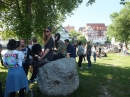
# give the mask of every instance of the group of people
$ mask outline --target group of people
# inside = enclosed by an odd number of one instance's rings
[[[52,50],[54,43],[53,39],[51,34],[52,30],[50,27],[47,27],[43,33],[43,40],[44,48],[44,52],[43,52],[40,44],[38,43],[37,42],[37,38],[35,37],[31,38],[33,39],[28,39],[29,44],[27,47],[25,39],[20,39],[19,41],[13,40],[15,39],[10,39],[7,45],[7,49],[8,49],[6,53],[4,54],[3,59],[1,59],[3,66],[7,67],[8,69],[8,71],[6,79],[6,83],[5,88],[4,97],[15,97],[16,92],[19,91],[19,97],[25,97],[25,93],[24,92],[28,90],[28,85],[29,83],[33,83],[37,78],[37,73],[38,67],[53,60],[53,52]],[[29,81],[27,78],[29,68],[30,65],[32,69],[32,75]],[[32,43],[33,41],[33,45]]]
[[[90,44],[90,42],[87,42],[86,46],[85,48],[82,42],[79,42],[78,45],[77,55],[79,58],[78,63],[79,69],[83,69],[81,65],[82,65],[83,58],[85,58],[86,57],[88,62],[88,66],[85,68],[91,68],[91,58],[92,48]],[[85,49],[86,49],[86,50],[85,51]],[[96,62],[96,59],[95,60]]]
[[[26,90],[27,92],[28,88],[28,84],[31,83],[36,82],[34,81],[38,80],[37,71],[38,71],[38,67],[42,66],[47,63],[57,59],[69,57],[69,58],[73,58],[75,59],[78,54],[79,59],[78,62],[78,67],[81,69],[83,69],[81,65],[82,65],[83,58],[86,57],[88,62],[88,64],[87,68],[91,68],[91,58],[90,60],[91,54],[92,54],[94,58],[94,62],[96,62],[96,47],[94,46],[91,47],[90,42],[87,42],[86,51],[84,49],[84,44],[83,46],[82,42],[78,42],[78,50],[76,50],[77,46],[77,42],[75,40],[74,44],[71,44],[69,40],[70,39],[65,39],[64,41],[60,40],[61,35],[58,33],[55,34],[53,38],[52,33],[52,29],[49,27],[48,27],[44,30],[43,35],[43,41],[44,49],[43,51],[41,45],[37,42],[37,38],[35,37],[28,39],[28,45],[26,45],[26,40],[24,39],[20,39],[19,41],[13,40],[15,39],[10,39],[7,45],[7,48],[8,50],[4,55],[2,60],[1,53],[0,54],[0,56],[2,65],[8,68],[8,74],[7,74],[5,90],[4,97],[11,97],[15,97],[16,92],[19,91],[19,97],[25,97],[24,91]],[[32,73],[32,75],[28,81],[27,77],[29,68]],[[0,52],[3,50],[1,48]]]
[[[7,52],[4,54],[3,59],[0,56],[2,63],[2,65],[8,68],[8,73],[6,78],[6,82],[5,89],[4,97],[15,97],[16,92],[19,91],[19,97],[25,97],[25,91],[28,91],[28,84],[31,83],[35,82],[38,78],[37,74],[38,68],[38,67],[42,66],[47,63],[58,59],[68,57],[72,58],[76,58],[76,47],[70,43],[68,39],[65,39],[64,42],[60,40],[60,34],[58,33],[56,33],[53,39],[52,33],[52,29],[49,27],[48,27],[44,30],[43,34],[43,38],[44,52],[42,49],[41,45],[37,42],[37,38],[35,37],[28,39],[28,45],[26,45],[26,41],[25,39],[21,39],[18,41],[17,41],[14,39],[10,39],[7,45]],[[28,81],[27,77],[29,68],[31,69],[32,75]],[[56,55],[55,50],[55,48],[58,53]],[[0,55],[1,56],[1,52]],[[2,52],[2,49],[1,50]]]
[[[82,42],[79,42],[78,44],[78,48],[77,55],[79,56],[78,65],[80,69],[83,69],[81,65],[84,58],[85,59],[86,58],[88,62],[88,66],[85,68],[91,68],[92,64],[91,63],[91,54],[93,56],[94,64],[96,61],[96,57],[100,57],[99,58],[103,57],[107,57],[107,55],[103,50],[102,52],[100,45],[99,48],[98,46],[99,50],[97,50],[96,45],[92,45],[91,47],[90,42],[87,42],[86,46],[83,45]]]

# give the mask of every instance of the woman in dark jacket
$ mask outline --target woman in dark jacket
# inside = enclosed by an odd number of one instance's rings
[[[48,27],[44,30],[43,35],[43,40],[44,48],[44,52],[40,58],[39,57],[39,61],[37,65],[35,66],[39,66],[38,67],[42,65],[43,65],[48,62],[53,61],[53,53],[52,49],[54,45],[54,41],[52,37],[52,29],[49,27]]]

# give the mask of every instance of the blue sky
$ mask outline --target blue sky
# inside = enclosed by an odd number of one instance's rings
[[[83,0],[83,3],[80,5],[79,6],[76,10],[73,11],[74,15],[70,16],[72,17],[68,16],[67,17],[67,18],[63,24],[63,26],[69,26],[67,25],[74,26],[75,26],[75,28],[77,31],[79,27],[85,27],[86,25],[86,23],[105,23],[106,27],[107,26],[110,24],[111,24],[110,14],[112,14],[114,12],[118,12],[122,9],[120,8],[123,8],[123,5],[120,5],[120,1],[122,0],[96,0],[96,2],[94,4],[87,7],[86,4],[86,2],[89,0]]]

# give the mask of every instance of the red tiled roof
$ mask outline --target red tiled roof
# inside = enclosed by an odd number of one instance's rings
[[[69,33],[71,30],[75,30],[75,27],[73,26],[69,26],[69,25],[65,27],[64,27]]]
[[[107,28],[104,23],[87,23],[86,25],[87,27],[90,26],[93,28],[91,29],[97,30],[101,30],[106,31],[107,29]]]

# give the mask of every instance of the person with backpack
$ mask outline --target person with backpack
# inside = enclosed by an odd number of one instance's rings
[[[28,81],[26,75],[22,66],[22,61],[25,57],[26,56],[22,53],[24,52],[19,51],[16,49],[18,46],[17,42],[13,39],[10,39],[7,45],[7,47],[8,51],[4,54],[3,60],[4,66],[8,68],[8,71],[6,79],[6,83],[4,97],[15,97],[16,92],[19,91],[19,97],[25,97],[24,91],[26,91],[24,90],[28,91]]]
[[[79,44],[77,54],[79,56],[78,65],[80,69],[83,69],[81,65],[84,57],[84,48],[81,41],[80,43],[79,41],[78,46]]]
[[[22,65],[27,76],[28,75],[29,63],[30,65],[29,60],[29,55],[33,56],[34,57],[38,57],[38,55],[34,54],[30,48],[26,47],[26,41],[24,39],[20,39],[20,49],[24,54],[26,57],[24,60],[23,58]]]
[[[55,59],[54,60],[67,57],[67,52],[66,47],[63,41],[61,40],[60,39],[60,35],[61,34],[57,33],[55,35],[55,46],[57,50],[58,54],[54,56]]]

